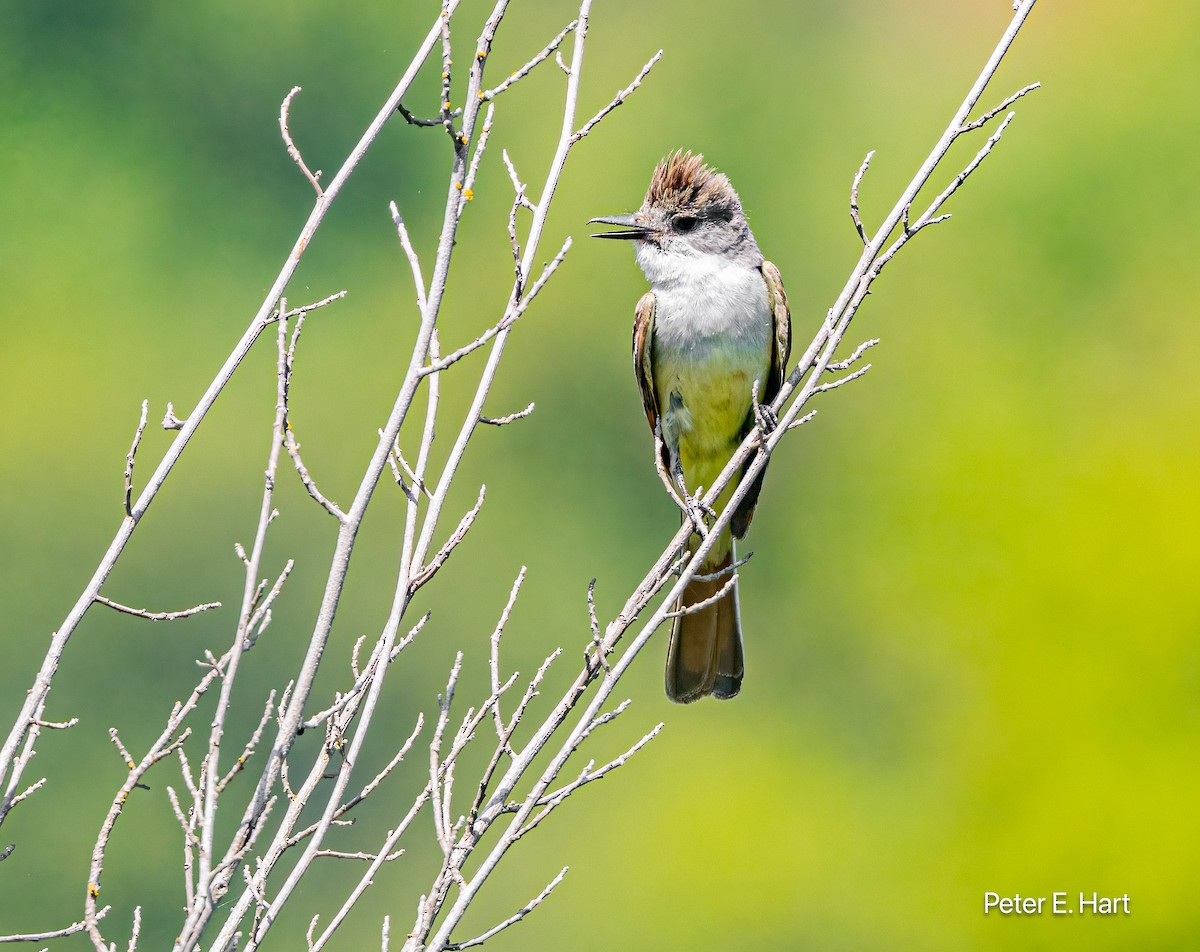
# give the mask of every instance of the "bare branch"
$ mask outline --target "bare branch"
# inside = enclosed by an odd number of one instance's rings
[[[310,304],[282,312],[278,312],[273,316],[273,320],[279,320],[281,315],[284,320],[289,320],[293,318],[302,318],[311,312],[329,305],[345,298],[347,294],[347,290],[342,290]]]
[[[144,609],[129,607],[101,595],[96,595],[93,601],[107,606],[122,613],[132,615],[154,621],[174,620],[191,616],[209,610],[222,607],[222,602],[210,602],[179,611],[155,612]]]
[[[414,744],[424,726],[424,714],[418,714],[414,728],[405,742],[385,767],[355,795],[340,806],[333,816],[333,820],[339,820],[361,803],[374,791],[385,778],[389,776],[404,759]],[[315,823],[294,834],[285,844],[289,848],[296,845],[316,833],[319,825]]]
[[[931,204],[918,222],[914,229],[946,219],[948,214],[933,218],[945,202],[966,180],[969,175],[980,165],[1000,139],[1008,125],[1015,117],[1015,112],[1009,112],[999,126],[972,160]]]
[[[463,198],[464,202],[472,200],[474,196],[473,189],[481,161],[484,154],[491,131],[494,117],[494,105],[489,105],[476,144],[467,173],[463,181]]]
[[[589,582],[587,593],[587,606],[592,639],[590,645],[584,651],[585,661],[599,666],[607,672],[609,668],[606,652],[601,633],[596,611],[595,598],[595,587],[598,579],[594,578]]]
[[[542,272],[531,288],[524,295],[517,306],[517,311],[514,319],[524,313],[528,306],[544,287],[557,270],[563,261],[572,244],[571,238],[567,237],[557,253],[552,260],[545,265]]]
[[[442,117],[428,119],[424,119],[416,116],[404,107],[402,103],[397,103],[397,111],[409,124],[420,127],[436,127],[443,126],[444,122]],[[462,109],[456,109],[451,112],[452,117],[459,117],[462,113]]]
[[[323,849],[315,852],[316,857],[362,860],[371,861],[391,862],[403,855],[405,851],[402,849],[383,855],[373,853],[353,852]]]
[[[300,456],[299,444],[295,438],[290,422],[284,436],[285,446],[293,462],[294,466],[310,496],[328,512],[340,522],[344,522],[346,518],[345,513],[333,502],[321,493]]]
[[[532,900],[507,919],[487,931],[472,939],[462,943],[453,943],[443,946],[448,952],[456,952],[480,945],[507,928],[520,921],[549,896],[552,891],[562,880],[568,871],[569,867],[564,867],[557,876]]]
[[[80,920],[62,929],[37,933],[28,933],[0,935],[0,944],[22,942],[36,942],[65,937],[84,931],[87,927],[86,921]],[[102,920],[110,910],[112,906],[105,906],[97,912],[95,917],[96,921]]]
[[[986,112],[979,118],[971,122],[962,124],[960,128],[963,133],[979,128],[984,125],[1019,99],[1036,89],[1040,88],[1041,83],[1035,82],[1029,84],[1007,97],[996,106]]]
[[[850,213],[857,232],[864,245],[868,244],[869,240],[859,214],[859,201],[858,194],[861,183],[868,169],[875,152],[871,150],[867,154],[863,162],[854,177],[850,195]]]
[[[818,411],[815,409],[800,417],[792,421],[787,425],[787,429],[792,429],[797,428],[810,421],[817,415]]]
[[[393,201],[388,204],[402,248],[410,265],[413,277],[419,311],[424,314],[427,302],[424,282],[419,258],[409,236],[405,223],[396,203]]]
[[[480,415],[479,423],[495,426],[502,426],[531,415],[535,408],[535,404],[531,402],[522,410],[500,417],[494,418]]]
[[[669,611],[664,614],[664,618],[673,618],[696,613],[718,602],[728,594],[737,583],[737,574],[730,575],[730,577],[715,594],[699,602],[689,604],[679,609]]]
[[[124,509],[127,517],[132,517],[132,508],[133,476],[136,453],[147,423],[148,405],[149,400],[143,400],[141,407],[139,422],[129,451],[126,458],[126,465],[124,475]]]
[[[282,102],[279,117],[280,130],[288,153],[314,189],[318,198],[323,197],[324,192],[319,182],[321,171],[311,172],[306,164],[294,142],[288,124],[291,101],[301,92],[301,86],[294,86]]]
[[[270,622],[271,606],[280,594],[285,583],[294,567],[294,560],[289,559],[278,577],[265,597],[260,601],[257,593],[250,603],[251,613],[245,623],[244,642],[244,651],[252,647]],[[261,584],[265,585],[265,578]]]
[[[587,135],[602,120],[610,113],[624,102],[633,91],[637,89],[653,67],[662,57],[663,51],[659,50],[643,67],[632,82],[614,96],[612,100],[601,109],[576,132],[571,137],[571,144],[576,143]]]
[[[519,209],[523,207],[533,210],[532,203],[527,199],[526,186],[520,179],[507,150],[503,149],[501,154],[514,189],[514,197],[508,217],[508,235],[514,262],[515,288],[515,296],[520,297],[524,290],[525,280],[521,246],[517,228],[517,217]]]
[[[46,783],[46,778],[44,777],[36,781],[25,789],[13,797],[12,804],[14,806],[26,799],[35,792],[42,788]],[[6,851],[3,858],[7,858],[7,855],[12,851],[10,846]]]
[[[537,804],[542,809],[518,829],[513,838],[520,838],[536,827],[557,807],[576,791],[585,785],[601,779],[625,763],[648,743],[658,735],[664,725],[660,722],[633,745],[620,755],[599,768],[594,768],[590,761],[577,778],[551,794],[538,799]],[[587,727],[586,733],[619,715],[624,709],[628,702],[624,702],[611,715],[600,718]]]
[[[129,943],[127,947],[128,952],[135,952],[140,935],[141,927],[141,906],[135,906],[133,914],[133,921]]]
[[[431,560],[413,576],[410,585],[410,592],[414,592],[429,581],[445,563],[454,550],[463,540],[473,524],[482,506],[484,500],[486,487],[481,485],[475,505],[463,516],[455,530]]]
[[[525,77],[537,66],[546,60],[557,51],[565,37],[576,28],[577,20],[572,20],[537,54],[524,65],[496,86],[484,92],[482,97],[486,100],[491,100]]]
[[[500,641],[527,573],[527,566],[522,566],[515,579],[504,607],[490,638],[490,648],[489,667],[492,694],[498,696],[501,682],[499,660]],[[505,730],[502,722],[499,703],[493,709],[497,738],[504,740]]]
[[[755,552],[751,551],[744,556],[713,573],[697,573],[692,576],[693,581],[715,581],[733,576],[738,569],[750,562]]]
[[[867,364],[859,369],[843,377],[830,382],[821,384],[813,389],[813,394],[821,393],[833,390],[859,378],[866,374],[871,368],[872,364]]]
[[[44,720],[39,718],[34,720],[34,724],[39,727],[44,729],[61,730],[68,729],[77,725],[79,722],[79,717],[73,717],[67,721],[61,722],[56,722]]]
[[[234,764],[217,785],[217,791],[223,790],[237,774],[241,772],[253,754],[270,719],[272,713],[276,692],[272,689],[269,694],[261,719],[241,753],[235,760]]]
[[[839,372],[847,369],[854,363],[861,358],[866,351],[880,342],[880,338],[874,338],[865,341],[858,346],[851,355],[843,360],[829,363],[826,367],[826,372]]]
[[[445,794],[442,783],[444,770],[441,749],[455,687],[461,668],[463,657],[461,650],[457,654],[448,679],[444,695],[439,696],[439,716],[429,750],[430,765],[429,772],[434,824],[436,836],[444,854],[448,858],[452,848],[449,814],[449,799]]]
[[[173,404],[168,401],[165,413],[160,425],[164,430],[178,430],[183,428],[185,421],[179,419],[175,414]]]

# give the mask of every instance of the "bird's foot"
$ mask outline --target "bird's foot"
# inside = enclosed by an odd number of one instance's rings
[[[757,428],[759,432],[761,440],[765,440],[778,426],[778,418],[776,413],[768,404],[760,403],[755,400],[753,407],[753,411]]]
[[[686,517],[692,524],[694,531],[703,538],[708,535],[708,526],[705,520],[705,514],[715,517],[713,510],[702,503],[703,488],[698,488],[696,496],[691,495],[686,486],[681,467],[676,463],[672,468],[674,478],[678,492],[678,501]]]

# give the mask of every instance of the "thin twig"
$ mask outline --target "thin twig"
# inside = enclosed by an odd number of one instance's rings
[[[813,389],[813,394],[827,392],[835,389],[864,376],[871,368],[872,364],[867,364],[857,370],[841,378],[825,383],[821,384]]]
[[[559,873],[537,896],[511,916],[494,927],[470,940],[460,943],[451,943],[443,947],[449,952],[455,952],[473,947],[482,944],[502,931],[520,921],[549,896],[554,889],[562,880],[568,871],[569,867],[564,867]]]
[[[525,409],[500,417],[493,418],[481,415],[479,419],[479,423],[499,427],[527,417],[532,414],[535,408],[535,404],[531,401]]]
[[[86,920],[80,920],[62,929],[37,933],[27,933],[0,935],[0,944],[22,942],[38,942],[58,938],[62,938],[82,932],[87,928]],[[111,906],[105,906],[96,913],[95,920],[99,921],[103,919],[111,909]]]
[[[120,612],[154,621],[174,620],[191,616],[209,610],[222,607],[222,602],[213,602],[201,604],[190,608],[178,611],[156,612],[145,609],[135,608],[124,605],[101,595],[96,595],[94,601]]]
[[[642,68],[632,82],[620,91],[603,107],[577,131],[571,136],[571,145],[586,137],[592,129],[611,112],[619,106],[638,88],[654,66],[663,57],[663,50],[660,49]]]
[[[346,518],[345,513],[337,505],[320,491],[302,459],[299,451],[300,447],[289,421],[288,427],[284,435],[285,447],[303,484],[311,497],[323,508],[340,522],[344,522]]]
[[[277,311],[272,320],[279,320],[281,315],[284,320],[295,318],[301,318],[314,311],[343,299],[347,296],[347,290],[341,290],[315,302],[285,311],[281,314]]]
[[[415,591],[430,581],[448,559],[456,547],[463,541],[480,511],[484,500],[486,487],[481,485],[475,505],[463,516],[455,530],[430,561],[413,575],[410,585],[410,593]]]
[[[577,20],[572,20],[537,54],[525,64],[496,86],[484,92],[482,97],[486,100],[491,100],[525,77],[537,66],[548,59],[551,55],[557,51],[565,37],[573,31],[577,24]]]
[[[279,122],[280,129],[287,151],[314,189],[318,198],[323,197],[324,192],[319,182],[321,171],[311,172],[295,144],[289,129],[289,112],[292,101],[301,91],[301,86],[294,86],[281,103]]]
[[[850,213],[857,232],[864,245],[870,242],[860,217],[858,192],[862,181],[868,169],[875,152],[871,150],[867,154],[863,162],[854,177],[850,195]]]
[[[986,112],[979,118],[969,123],[965,123],[960,127],[962,132],[966,132],[980,128],[1019,99],[1036,89],[1040,88],[1041,83],[1035,82],[1029,84],[1007,97],[994,107]]]
[[[132,517],[133,512],[132,507],[133,477],[136,453],[140,443],[147,423],[148,407],[149,400],[143,400],[141,406],[140,417],[131,446],[126,458],[126,465],[124,473],[124,509],[127,517]]]
[[[696,613],[718,602],[728,594],[737,583],[737,576],[735,572],[722,586],[718,591],[711,596],[698,602],[688,604],[678,609],[669,611],[664,614],[664,618],[674,618]]]
[[[843,360],[829,363],[826,368],[826,372],[839,372],[847,369],[854,363],[861,358],[866,351],[880,343],[880,338],[873,338],[863,342],[855,349],[851,355]]]

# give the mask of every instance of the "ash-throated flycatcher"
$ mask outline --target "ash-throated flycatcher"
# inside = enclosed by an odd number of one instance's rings
[[[648,420],[664,465],[683,490],[688,508],[701,489],[711,486],[761,414],[752,402],[755,382],[760,402],[770,403],[782,385],[790,349],[790,312],[778,269],[763,257],[748,226],[738,196],[726,176],[703,164],[703,156],[678,151],[657,165],[641,208],[636,213],[591,220],[625,229],[593,236],[634,240],[637,260],[652,287],[636,305],[633,339],[634,368]],[[709,605],[674,617],[666,666],[666,692],[671,701],[687,703],[708,695],[730,699],[740,691],[744,668],[736,583]],[[681,612],[717,596],[735,571],[734,537],[741,539],[749,527],[762,485],[761,473],[702,564],[675,607]],[[717,513],[726,505],[735,487],[731,482],[715,505]],[[688,546],[695,552],[700,538],[693,533]]]

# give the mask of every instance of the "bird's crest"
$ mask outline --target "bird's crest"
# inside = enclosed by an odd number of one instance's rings
[[[645,200],[646,206],[656,206],[669,213],[687,210],[694,212],[704,210],[711,216],[729,219],[740,206],[738,196],[725,175],[704,164],[703,155],[680,150],[662,160],[655,169]]]

